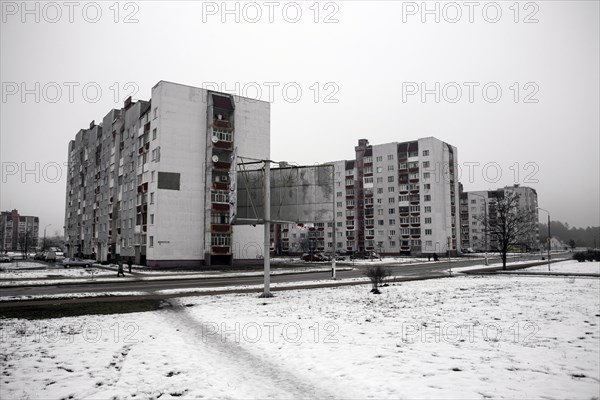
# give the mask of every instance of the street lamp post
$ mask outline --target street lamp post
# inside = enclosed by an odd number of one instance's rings
[[[50,224],[49,224],[44,227],[43,245],[42,251],[43,250],[47,249],[46,248],[46,228],[52,225]]]
[[[488,263],[488,240],[487,227],[488,223],[487,216],[487,199],[482,195],[481,195],[474,193],[469,193],[472,195],[480,197],[484,200],[484,235],[485,257],[485,264],[487,267]]]
[[[545,211],[548,215],[547,220],[547,249],[548,267],[548,271],[550,271],[550,264],[551,256],[550,252],[551,242],[550,221],[550,213],[548,210],[538,207],[536,208],[539,210]]]

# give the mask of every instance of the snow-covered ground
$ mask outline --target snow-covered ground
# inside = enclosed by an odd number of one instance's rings
[[[460,276],[435,280],[407,282],[383,288],[380,296],[370,294],[368,285],[282,292],[270,299],[258,298],[255,293],[172,299],[163,310],[115,315],[95,315],[41,320],[3,319],[0,398],[243,398],[556,398],[587,399],[599,397],[600,323],[599,278],[512,276]]]
[[[49,285],[80,283],[84,281],[105,282],[148,281],[155,281],[167,279],[193,279],[226,278],[243,277],[264,276],[264,271],[256,270],[245,272],[226,272],[218,271],[202,273],[179,273],[175,271],[170,273],[154,274],[138,274],[132,275],[125,271],[125,277],[116,277],[116,268],[114,271],[105,269],[93,268],[88,269],[78,268],[71,269],[54,269],[39,271],[10,271],[0,272],[0,287],[22,286],[33,285]],[[307,268],[289,268],[272,270],[270,275],[298,274],[312,272],[327,272],[331,271],[331,267],[325,266],[319,267]],[[336,271],[347,271],[353,269],[350,267],[338,267]],[[90,271],[94,272],[93,277]]]
[[[578,262],[575,260],[571,260],[567,261],[554,264],[550,264],[550,273],[570,273],[600,274],[600,262]],[[538,266],[532,267],[521,270],[514,272],[520,272],[524,273],[531,272],[541,272],[548,273],[548,265],[540,265]]]
[[[53,278],[92,278],[92,271],[93,273],[93,277],[104,276],[114,276],[115,272],[105,270],[98,268],[94,268],[86,269],[81,267],[63,268],[50,268],[37,270],[32,267],[27,268],[13,268],[2,271],[0,271],[0,279],[8,280],[17,279],[30,279]]]

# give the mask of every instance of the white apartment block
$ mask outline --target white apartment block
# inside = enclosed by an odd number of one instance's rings
[[[69,144],[69,173],[65,222],[65,234],[69,253],[94,258],[102,261],[133,257],[135,263],[156,267],[226,264],[246,260],[255,260],[263,255],[262,229],[250,226],[233,226],[229,223],[230,207],[229,175],[233,168],[235,155],[259,159],[268,159],[270,146],[270,103],[174,83],[161,81],[152,88],[151,100],[134,102],[128,99],[121,110],[111,110],[98,126],[93,121],[89,129],[82,129]]]
[[[273,250],[280,254],[301,253],[310,250],[348,254],[355,252],[372,251],[387,255],[411,255],[460,251],[458,219],[459,191],[456,177],[457,165],[457,148],[432,137],[407,142],[372,145],[365,139],[361,139],[355,149],[355,159],[331,162],[335,168],[335,221],[300,227],[293,224],[284,225],[273,230]]]

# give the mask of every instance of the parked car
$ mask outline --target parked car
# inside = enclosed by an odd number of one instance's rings
[[[361,252],[355,252],[351,257],[351,259],[374,259],[379,258],[379,255],[373,251],[365,251]]]
[[[62,262],[63,266],[66,268],[78,266],[82,266],[86,268],[90,268],[92,266],[93,262],[92,260],[86,260],[75,257],[70,257],[68,258],[64,258]]]
[[[0,257],[0,262],[10,262],[12,261],[12,257],[6,254],[1,254]]]
[[[328,261],[327,257],[320,253],[307,253],[303,254],[302,259],[304,261],[313,262],[324,261]]]

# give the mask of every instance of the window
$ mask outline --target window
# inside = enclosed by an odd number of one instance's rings
[[[423,178],[425,179],[429,179],[430,177],[430,172],[424,172],[423,174]]]
[[[432,230],[430,229],[425,229],[425,235],[432,235]]]
[[[431,206],[425,206],[424,210],[426,214],[427,213],[431,213]]]
[[[476,199],[472,199],[471,202],[471,204],[476,204]]]
[[[424,189],[426,190],[430,190],[431,186],[430,188],[430,184],[424,184]]]
[[[377,199],[377,204],[382,204],[382,199],[380,198]]]
[[[425,195],[424,197],[424,201],[431,201],[431,195]]]
[[[154,192],[151,192],[150,195],[150,204],[154,204]]]
[[[422,167],[425,169],[430,167],[430,163],[429,161],[425,161],[422,163]]]
[[[402,202],[410,201],[409,200],[409,195],[400,195],[399,197],[399,201]]]
[[[155,171],[151,171],[151,182],[154,182],[155,180]]]
[[[157,128],[154,128],[152,134],[152,140],[155,140],[157,137]]]
[[[158,108],[156,107],[155,106],[153,113],[153,118],[156,119],[158,114],[157,113]]]
[[[372,183],[373,183],[373,177],[366,177],[364,178],[364,182],[365,184]]]
[[[396,242],[392,240],[389,241],[389,246],[392,247],[396,247]]]
[[[388,198],[388,204],[394,204],[395,202],[395,198],[391,197],[392,198]]]
[[[428,217],[424,219],[425,224],[431,224],[432,222],[432,218]]]
[[[338,207],[342,207],[343,205],[343,203],[341,202],[337,202],[336,205]]]
[[[372,174],[373,172],[373,167],[371,166],[368,166],[364,167],[364,173],[367,174]]]
[[[429,156],[429,150],[423,150],[422,155],[425,156]]]
[[[394,160],[394,156],[395,155],[391,154],[387,156],[387,160],[389,161]]]
[[[354,205],[354,200],[352,199],[348,200],[346,200],[346,206],[349,207],[353,207]]]
[[[377,156],[376,159],[377,162],[381,162],[382,160],[382,156]]]
[[[377,222],[379,226],[383,226],[384,224],[384,220],[378,220]]]
[[[395,214],[395,208],[391,208],[389,209],[388,210],[388,214]]]
[[[383,215],[383,209],[378,209],[377,211],[377,215]]]
[[[383,183],[383,177],[377,177],[377,183]]]
[[[341,218],[343,215],[343,213],[342,212],[338,212],[337,211],[336,216]]]
[[[388,193],[393,193],[395,192],[395,188],[393,187],[388,187]]]
[[[342,192],[337,192],[336,195],[336,197],[342,197]]]
[[[153,236],[149,236],[149,247],[152,248],[154,244],[154,238]]]
[[[394,166],[392,165],[388,165],[388,171],[394,171]]]
[[[367,198],[364,200],[364,204],[367,205],[372,205],[373,203],[373,198]]]
[[[395,220],[393,219],[391,219],[387,222],[389,222],[389,225],[395,225]]]
[[[381,173],[382,171],[382,167],[377,167],[376,170],[377,173]]]
[[[352,186],[354,184],[354,180],[352,179],[346,179],[346,181],[345,182],[347,186]]]
[[[412,205],[414,206],[410,206],[410,212],[414,212],[413,213],[421,211],[420,210],[420,206],[418,205]]]
[[[393,176],[388,176],[387,181],[390,182],[394,182],[394,176],[392,175]]]

